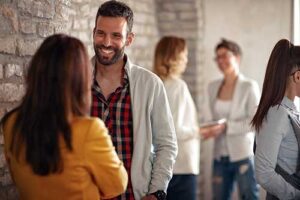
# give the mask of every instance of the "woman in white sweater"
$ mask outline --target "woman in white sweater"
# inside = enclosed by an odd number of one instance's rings
[[[165,86],[172,114],[175,126],[178,143],[178,155],[174,166],[173,177],[170,182],[167,192],[167,200],[177,199],[194,200],[196,199],[197,182],[197,174],[199,174],[200,141],[199,138],[199,130],[195,105],[186,83],[180,77],[186,68],[187,62],[187,56],[188,52],[186,42],[183,38],[172,36],[164,36],[158,43],[155,50],[154,71],[163,81]]]
[[[205,121],[213,121],[225,118],[226,122],[222,124],[201,128],[201,132],[203,139],[214,138],[214,150],[213,173],[212,181],[213,183],[213,195],[215,200],[228,200],[232,198],[233,187],[236,181],[239,191],[239,199],[248,199],[255,200],[259,197],[257,184],[254,176],[253,149],[254,133],[250,126],[250,122],[258,105],[260,93],[258,85],[255,81],[245,77],[239,71],[239,67],[241,59],[242,53],[238,43],[224,39],[215,47],[215,60],[218,67],[223,76],[222,78],[211,82],[208,86],[206,98],[207,105],[203,109]]]

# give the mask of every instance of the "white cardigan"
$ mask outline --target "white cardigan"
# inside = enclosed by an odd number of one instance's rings
[[[235,88],[231,106],[231,110],[227,121],[226,140],[229,153],[230,161],[238,161],[244,159],[253,155],[254,132],[250,124],[258,105],[260,96],[260,91],[257,83],[253,80],[246,78],[240,74],[237,81]],[[223,79],[219,79],[210,83],[208,86],[206,98],[206,103],[203,109],[204,118],[206,122],[213,120],[217,120],[214,115],[212,111],[216,100],[219,89],[222,83]]]
[[[175,174],[199,174],[200,152],[200,144],[199,129],[198,125],[196,108],[194,102],[190,93],[187,85],[182,79],[178,78],[170,78],[164,81],[164,82],[172,114],[174,122],[176,133],[178,145],[178,153],[174,167],[173,172]]]
[[[132,107],[133,121],[133,151],[131,169],[131,178],[133,189],[135,199],[140,199],[147,194],[160,190],[166,191],[169,182],[172,176],[173,167],[177,153],[177,144],[173,120],[164,86],[160,78],[153,73],[139,66],[135,65],[127,58],[125,69],[128,75],[129,79],[130,94]],[[95,56],[92,59],[93,66],[95,66]]]

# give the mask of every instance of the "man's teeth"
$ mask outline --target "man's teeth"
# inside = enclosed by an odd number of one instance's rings
[[[107,54],[114,52],[111,50],[107,50],[101,49],[101,51]]]

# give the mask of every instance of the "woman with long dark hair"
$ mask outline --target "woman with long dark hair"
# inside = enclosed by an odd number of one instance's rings
[[[299,121],[299,114],[293,101],[296,96],[300,97],[300,46],[295,46],[285,39],[283,39],[277,42],[273,49],[269,59],[266,71],[261,99],[256,113],[252,121],[253,126],[257,132],[256,141],[255,164],[256,176],[259,183],[268,193],[266,199],[300,199],[300,191],[293,186],[282,174],[283,171],[289,175],[295,173],[298,167],[298,145],[292,121]]]
[[[12,177],[19,191],[21,199],[86,199],[97,199],[113,197],[123,192],[127,185],[127,174],[123,165],[116,154],[109,136],[103,122],[96,118],[88,117],[91,93],[91,67],[85,47],[78,39],[61,34],[57,34],[49,37],[43,42],[33,57],[30,63],[27,76],[27,86],[26,93],[20,105],[5,116],[2,121],[4,140],[5,153]]]

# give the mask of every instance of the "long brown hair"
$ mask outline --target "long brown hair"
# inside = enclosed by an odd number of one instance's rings
[[[258,132],[265,118],[270,107],[280,104],[284,96],[287,84],[288,77],[289,77],[292,70],[296,67],[300,67],[300,46],[295,46],[285,39],[280,39],[277,43],[273,49],[268,62],[264,80],[262,94],[258,108],[253,118],[251,124]]]
[[[153,68],[155,73],[163,80],[167,78],[171,75],[177,74],[178,75],[183,72],[183,67],[180,62],[182,61],[181,53],[182,53],[187,49],[186,42],[183,38],[178,37],[174,36],[165,36],[160,39],[160,40],[156,46],[154,58],[154,64]]]
[[[26,93],[20,105],[17,109],[17,117],[14,126],[12,143],[10,147],[11,151],[19,158],[21,146],[25,145],[26,149],[25,153],[26,161],[31,165],[33,172],[39,175],[46,175],[50,173],[61,172],[63,169],[63,163],[60,152],[59,143],[59,137],[63,138],[68,150],[72,151],[72,135],[70,125],[70,117],[75,116],[83,116],[88,114],[90,105],[91,68],[89,62],[87,52],[82,42],[75,38],[61,34],[56,34],[45,39],[33,57],[30,63],[26,80],[27,84]]]

